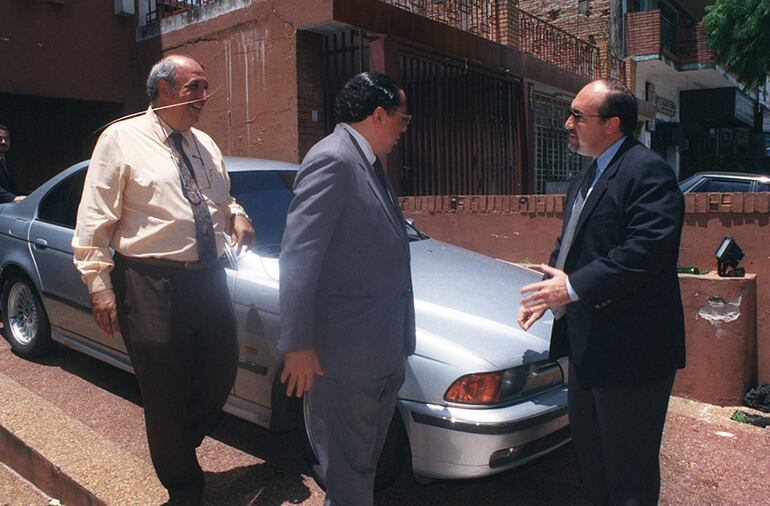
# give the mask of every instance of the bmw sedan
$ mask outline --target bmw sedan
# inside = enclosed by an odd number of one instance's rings
[[[518,288],[541,278],[539,273],[428,238],[406,223],[410,241],[417,324],[417,350],[408,360],[406,380],[399,394],[398,406],[378,468],[378,489],[394,481],[408,458],[417,480],[467,478],[488,475],[517,466],[557,449],[568,441],[566,361],[558,363],[547,360],[552,319],[543,319],[526,332],[517,327]],[[129,372],[133,371],[120,335],[110,337],[97,327],[90,314],[88,294],[73,264],[71,241],[88,161],[70,167],[40,187],[22,202],[0,205],[0,279],[4,335],[16,353],[30,358],[51,349],[54,342],[77,350]],[[224,410],[277,432],[297,428],[314,471],[319,470],[305,426],[302,400],[287,398],[279,381],[282,360],[275,348],[280,318],[278,301],[280,244],[297,166],[288,163],[242,158],[226,158],[234,195],[253,219],[258,244],[238,257],[226,250],[227,276],[237,319],[240,352],[237,380]]]

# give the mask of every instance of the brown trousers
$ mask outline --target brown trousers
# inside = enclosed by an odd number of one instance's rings
[[[160,481],[170,491],[170,495],[191,489],[203,490],[203,475],[194,451],[216,423],[234,382],[237,370],[238,347],[234,315],[223,266],[216,266],[200,271],[161,268],[131,261],[116,255],[116,264],[111,276],[116,295],[120,327],[140,388],[145,411],[146,429],[152,461]]]

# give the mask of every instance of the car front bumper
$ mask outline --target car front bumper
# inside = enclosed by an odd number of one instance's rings
[[[567,410],[567,386],[547,392],[521,403],[500,407],[474,409],[443,406],[399,399],[398,407],[408,433],[412,455],[412,467],[415,474],[428,478],[449,479],[473,478],[493,474],[521,465],[558,448],[570,440]]]

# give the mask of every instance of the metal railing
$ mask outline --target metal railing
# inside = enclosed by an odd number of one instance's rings
[[[385,3],[474,34],[501,44],[529,53],[537,58],[561,67],[585,77],[592,78],[601,73],[598,48],[549,22],[519,8],[514,0],[503,2],[492,0],[379,0]]]
[[[191,9],[219,1],[217,0],[147,0],[148,4],[148,10],[146,16],[146,22],[149,23],[168,17],[180,14]]]
[[[519,34],[520,38],[519,49],[547,62],[551,63],[585,77],[592,78],[601,73],[598,47],[575,36],[550,23],[516,7],[510,6],[511,15],[518,17]]]
[[[496,36],[496,0],[380,0],[386,3],[462,30],[467,31],[491,40]]]

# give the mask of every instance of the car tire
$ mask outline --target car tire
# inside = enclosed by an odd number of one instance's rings
[[[52,343],[50,335],[50,324],[43,304],[33,284],[24,275],[14,274],[7,279],[2,290],[2,310],[3,334],[15,353],[26,358],[32,358],[40,356],[52,348]]]
[[[374,490],[379,491],[393,484],[399,477],[404,467],[405,461],[409,453],[408,439],[404,425],[397,410],[392,419],[383,449],[379,458],[375,477]],[[303,454],[307,463],[311,469],[312,475],[316,482],[322,489],[326,489],[318,459],[314,447],[307,423],[307,402],[303,399],[302,408],[300,412],[297,429]]]

